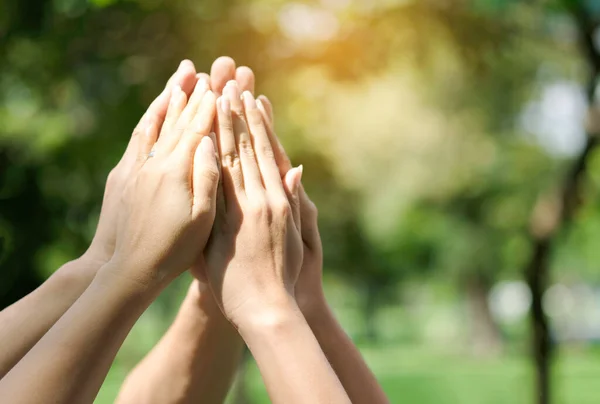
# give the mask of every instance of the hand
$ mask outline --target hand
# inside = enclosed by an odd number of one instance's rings
[[[144,284],[158,283],[162,284],[180,274],[194,264],[208,239],[214,220],[216,194],[219,175],[213,142],[208,136],[215,116],[215,96],[208,88],[208,81],[199,79],[188,103],[186,95],[179,86],[174,86],[167,114],[158,140],[158,124],[150,122],[146,133],[139,137],[136,175],[130,179],[124,191],[121,202],[115,254],[108,268],[128,268],[119,275]],[[149,157],[151,150],[154,155]]]
[[[323,256],[322,245],[318,228],[318,211],[315,205],[310,199],[300,183],[299,192],[299,197],[301,224],[301,233],[303,244],[303,264],[295,288],[296,301],[305,316],[310,317],[316,312],[321,311],[325,300],[322,284],[322,278]],[[260,95],[257,104],[263,119],[280,173],[286,183],[291,181],[290,175],[292,168],[291,162],[279,141],[274,131],[274,117],[272,105],[267,97]]]
[[[240,91],[249,91],[253,94],[255,79],[254,74],[250,68],[243,66],[236,68],[236,63],[231,57],[219,57],[213,62],[209,76],[203,73],[197,75],[198,79],[205,79],[209,81],[211,90],[217,95],[221,95],[227,82],[234,80],[239,84]],[[191,274],[199,281],[205,285],[207,282],[206,270],[203,259],[190,268]]]
[[[297,203],[297,191],[301,176],[301,169],[294,169],[290,175],[290,187],[285,187],[281,180],[265,128],[255,100],[250,92],[244,92],[242,103],[237,82],[229,82],[223,91],[224,95],[217,101],[218,135],[223,177],[224,205],[218,210],[214,228],[208,248],[204,253],[210,287],[226,317],[236,326],[253,316],[274,309],[281,303],[288,303],[294,292],[293,288],[298,276],[302,261],[302,243],[300,235],[300,214]]]
[[[92,242],[84,256],[101,265],[109,261],[113,254],[115,248],[119,206],[122,192],[130,177],[134,175],[137,168],[136,162],[140,139],[143,137],[149,122],[153,122],[159,127],[161,126],[166,114],[171,92],[173,86],[178,85],[188,94],[193,90],[196,81],[194,64],[188,60],[183,60],[176,72],[169,80],[164,90],[152,103],[134,130],[124,155],[119,162],[111,171],[107,180],[98,226]]]

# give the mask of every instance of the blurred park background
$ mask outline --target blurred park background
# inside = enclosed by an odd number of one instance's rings
[[[304,183],[318,207],[325,252],[325,285],[327,296],[348,333],[356,341],[393,403],[452,404],[564,403],[579,404],[599,402],[600,350],[595,346],[600,337],[600,151],[595,149],[600,129],[600,1],[596,0],[106,0],[0,0],[0,309],[34,289],[64,263],[84,252],[94,233],[107,174],[120,157],[136,122],[183,58],[193,59],[199,71],[208,71],[214,58],[226,54],[256,70],[258,92],[268,95],[275,105],[277,132],[295,164],[304,163]],[[172,321],[191,279],[187,274],[175,282],[141,318],[125,342],[96,402],[111,403],[128,371],[151,349]],[[230,403],[268,403],[263,383],[250,357],[241,365]]]

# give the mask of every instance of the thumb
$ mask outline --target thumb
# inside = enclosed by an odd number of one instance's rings
[[[214,143],[210,137],[204,136],[196,150],[194,156],[193,179],[193,208],[192,210],[194,217],[207,213],[214,217],[216,206],[216,198],[219,179],[219,171],[216,159]]]
[[[299,203],[299,189],[303,172],[303,165],[290,169],[286,174],[283,182],[286,194],[292,210],[292,216],[295,224],[298,230],[302,229],[301,228],[300,201]]]

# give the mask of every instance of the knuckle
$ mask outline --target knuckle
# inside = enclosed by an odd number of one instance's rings
[[[239,140],[239,144],[240,152],[247,156],[251,156],[250,157],[254,156],[254,152],[252,144],[249,138],[242,138]]]
[[[195,204],[197,209],[201,214],[212,213],[214,209],[214,201],[212,197],[212,196],[208,195],[203,195],[195,201]]]
[[[219,126],[221,133],[229,133],[233,132],[233,124],[231,120],[229,119],[220,119],[219,122]]]
[[[259,197],[255,197],[250,204],[249,208],[252,215],[262,217],[269,214],[270,210],[267,204],[265,199]]]
[[[211,183],[217,183],[219,179],[219,173],[216,167],[209,166],[205,166],[201,168],[201,174],[204,179]]]
[[[262,156],[266,157],[268,159],[275,159],[274,151],[273,150],[269,144],[264,144],[260,149]]]
[[[312,201],[308,201],[306,204],[305,209],[307,215],[312,218],[317,218],[318,216],[318,209],[316,205]]]
[[[273,203],[273,209],[277,216],[281,218],[286,218],[290,216],[291,214],[291,207],[287,200],[283,199],[278,199],[277,201]]]
[[[240,160],[238,155],[236,151],[232,150],[227,150],[222,156],[222,165],[227,168],[232,169],[239,167],[240,163]]]

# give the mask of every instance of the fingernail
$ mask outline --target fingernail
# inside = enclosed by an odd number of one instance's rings
[[[297,168],[297,169],[299,173],[299,182],[301,181],[303,173],[303,166],[301,163]]]
[[[244,102],[247,109],[253,109],[257,107],[256,101],[253,96],[249,91],[244,91],[242,94],[242,98]]]
[[[145,134],[148,137],[152,136],[154,130],[155,122],[149,119],[146,129]]]
[[[208,88],[209,87],[208,83],[204,77],[200,77],[196,85],[196,90],[198,91],[205,92]]]
[[[258,99],[257,97],[256,102],[257,106],[261,111],[266,112],[266,111],[262,102],[259,97]]]
[[[171,104],[174,104],[179,98],[182,91],[181,86],[177,84],[178,85],[173,86],[173,88],[171,94]]]
[[[215,152],[213,143],[210,137],[206,136],[204,136],[201,140],[200,145],[202,152],[207,155],[210,155],[212,159]]]
[[[231,80],[226,83],[226,87],[228,86],[232,86],[237,87],[238,85],[236,81],[235,80]]]
[[[230,102],[228,97],[226,96],[222,96],[221,99],[221,106],[222,110],[225,114],[229,114],[231,110],[230,107]]]

